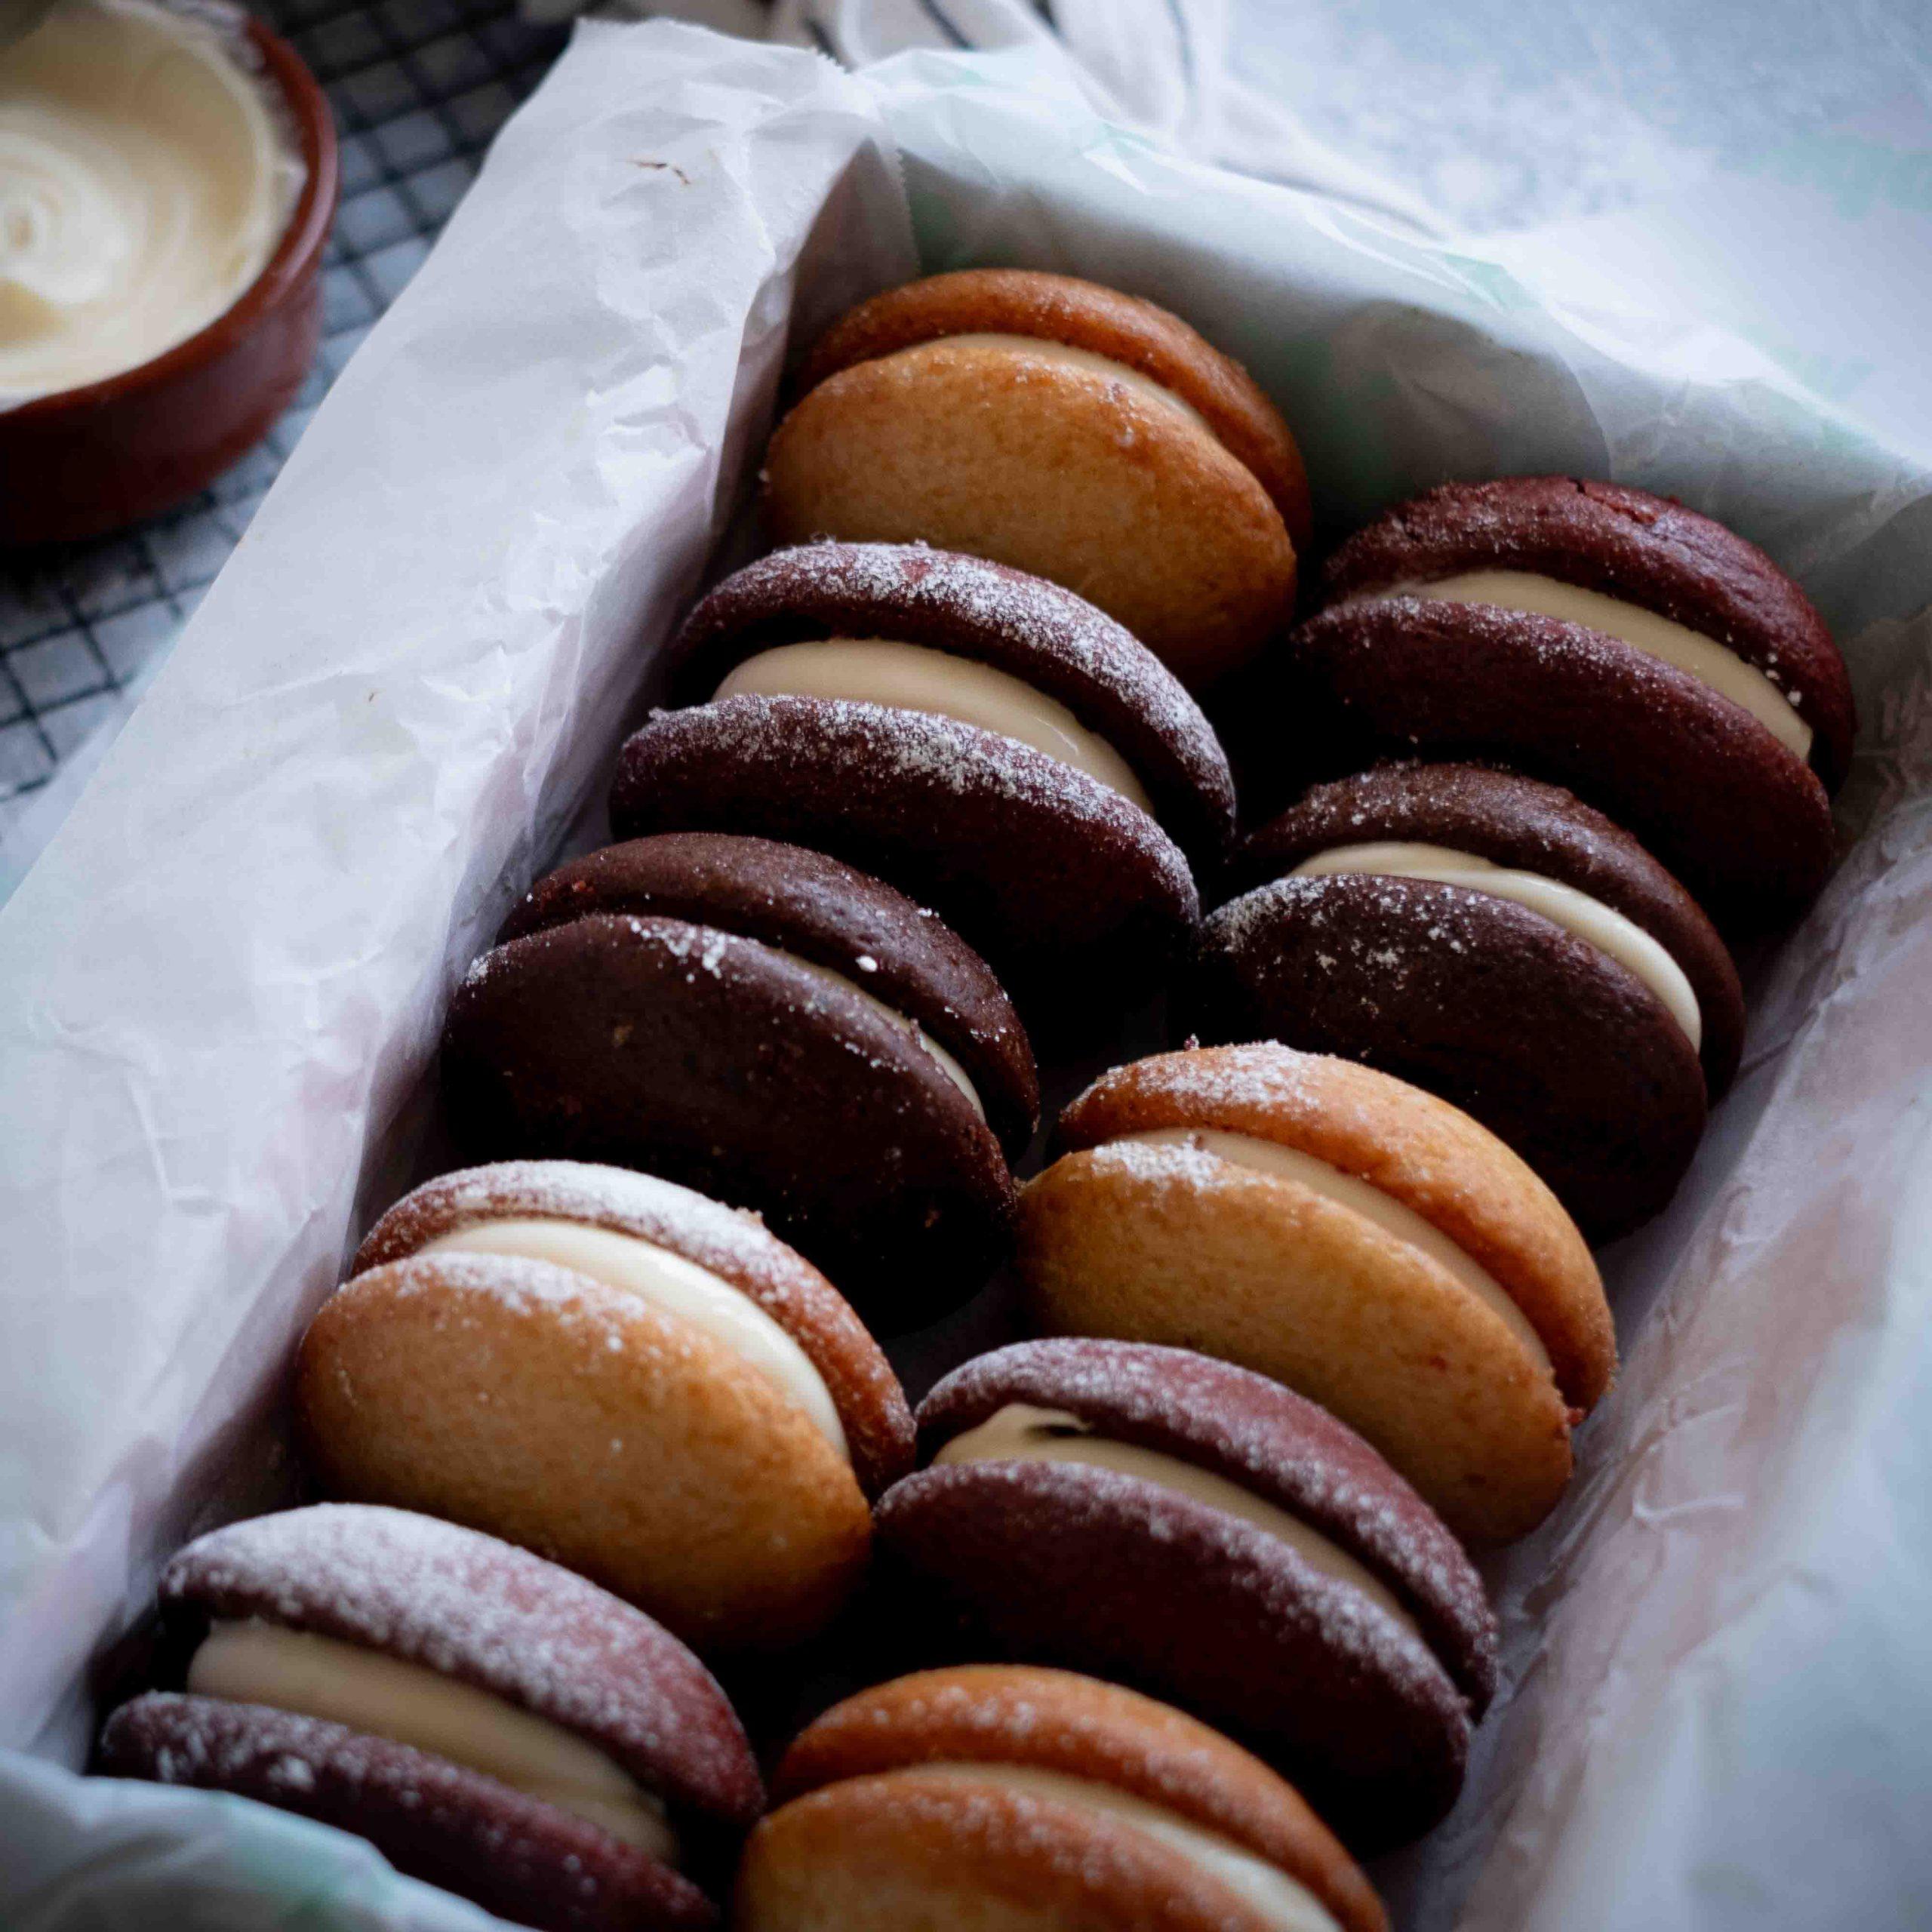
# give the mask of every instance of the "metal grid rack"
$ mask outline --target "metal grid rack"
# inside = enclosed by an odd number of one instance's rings
[[[297,400],[260,446],[198,497],[127,533],[0,561],[0,829],[158,661],[230,552],[334,377],[413,273],[475,174],[483,151],[511,111],[535,85],[562,45],[564,30],[525,24],[506,0],[260,0],[259,11],[300,51],[328,93],[340,134],[341,202],[323,267],[324,338],[317,363]]]

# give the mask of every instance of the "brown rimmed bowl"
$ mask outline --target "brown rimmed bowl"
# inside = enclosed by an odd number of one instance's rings
[[[321,259],[338,197],[338,149],[332,115],[321,88],[292,46],[253,18],[246,32],[291,115],[306,171],[305,183],[278,245],[260,274],[230,307],[195,334],[148,361],[110,377],[0,411],[0,545],[23,546],[97,536],[153,515],[198,491],[258,441],[300,390],[319,345],[321,317]]]

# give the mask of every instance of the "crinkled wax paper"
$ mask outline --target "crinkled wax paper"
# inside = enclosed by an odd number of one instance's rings
[[[1847,651],[1863,709],[1862,754],[1841,808],[1850,854],[1819,907],[1759,973],[1746,1066],[1672,1211],[1605,1259],[1626,1352],[1623,1383],[1580,1436],[1580,1479],[1549,1525],[1494,1565],[1510,1680],[1449,1824],[1378,1873],[1406,1927],[1476,1928],[1887,1926],[1932,1919],[1932,483],[1922,458],[1840,413],[1767,343],[1717,328],[1678,288],[1666,309],[1549,251],[1427,246],[1318,198],[1212,173],[1106,126],[1054,71],[1024,57],[906,56],[854,81],[814,57],[661,26],[590,27],[509,129],[428,265],[336,386],[242,546],[59,837],[0,917],[8,1279],[0,1324],[0,1918],[26,1932],[180,1917],[190,1884],[196,1925],[457,1926],[484,1922],[336,1835],[236,1801],[77,1779],[94,1698],[168,1551],[192,1530],[288,1493],[275,1418],[292,1343],[361,1228],[420,1157],[426,1074],[447,989],[599,786],[663,638],[743,491],[787,340],[878,285],[925,268],[1007,260],[1089,274],[1166,301],[1251,366],[1298,428],[1331,531],[1443,477],[1568,469],[1676,493],[1761,542],[1816,595]]]

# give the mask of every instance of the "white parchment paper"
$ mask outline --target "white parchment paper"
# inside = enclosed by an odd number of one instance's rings
[[[1582,1478],[1552,1524],[1495,1567],[1512,1690],[1482,1729],[1469,1792],[1447,1827],[1380,1874],[1407,1926],[1439,1927],[1896,1925],[1932,1918],[1923,1815],[1932,1786],[1932,483],[1921,460],[1838,413],[1782,361],[1684,305],[1652,313],[1543,259],[1423,246],[1316,198],[1212,173],[1107,127],[1062,77],[1024,57],[906,57],[853,81],[820,60],[664,26],[587,29],[506,135],[430,262],[336,386],[236,555],[60,835],[0,917],[1,1213],[10,1239],[0,1346],[0,1923],[35,1929],[146,1922],[265,1925],[464,1925],[478,1915],[395,1877],[352,1841],[248,1804],[75,1778],[97,1683],[183,1536],[280,1493],[275,1407],[294,1337],[420,1148],[423,1081],[447,988],[601,781],[661,639],[742,490],[787,337],[915,268],[1011,260],[1091,274],[1168,302],[1251,366],[1297,426],[1331,531],[1442,477],[1569,468],[1675,492],[1761,541],[1818,597],[1850,659],[1865,721],[1840,876],[1759,986],[1746,1067],[1672,1212],[1607,1260],[1627,1358],[1623,1384],[1582,1435]]]

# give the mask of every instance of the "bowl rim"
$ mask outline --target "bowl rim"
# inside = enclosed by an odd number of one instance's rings
[[[325,242],[335,211],[339,181],[338,140],[332,112],[321,86],[292,45],[251,14],[245,28],[297,125],[306,173],[304,184],[276,248],[258,275],[229,305],[196,331],[154,357],[110,376],[28,400],[0,412],[0,435],[12,424],[36,422],[69,412],[89,412],[160,386],[215,359],[244,338],[306,276]]]

